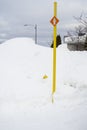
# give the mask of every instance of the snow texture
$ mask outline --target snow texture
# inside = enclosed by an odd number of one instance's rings
[[[56,91],[54,95],[54,103],[52,103],[52,96],[51,92],[52,88],[52,52],[53,54],[52,48],[48,48],[36,45],[31,38],[16,38],[7,41],[0,45],[0,130],[56,130],[87,130],[87,51],[69,51],[64,43],[57,48],[57,86]],[[43,80],[45,74],[49,77]]]

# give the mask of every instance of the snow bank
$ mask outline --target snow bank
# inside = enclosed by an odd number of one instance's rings
[[[42,97],[44,97],[45,92],[46,93],[50,93],[49,91],[45,91],[47,85],[50,86],[51,84],[48,80],[44,81],[43,78],[43,77],[46,73],[49,77],[49,80],[51,74],[50,67],[49,67],[51,63],[50,54],[51,53],[47,54],[48,50],[50,50],[49,48],[45,48],[34,44],[34,42],[32,39],[22,38],[18,38],[7,41],[0,46],[0,58],[1,62],[0,67],[0,81],[1,79],[0,86],[0,90],[1,88],[0,95],[2,99],[2,96],[5,101],[10,100],[14,101],[16,100],[20,101],[21,100],[27,101],[28,100],[31,102],[29,103],[37,101],[34,99],[35,101],[33,101],[33,99],[34,97],[35,99],[35,94],[37,98],[41,96]],[[32,101],[31,99],[32,97]],[[43,98],[41,99],[43,100]],[[48,88],[49,90],[49,87]]]
[[[51,103],[52,97],[51,93],[52,83],[52,49],[36,45],[32,39],[28,38],[15,38],[4,43],[0,45],[0,101],[0,129],[3,130],[9,129],[10,130],[20,130],[18,129],[25,130],[50,130],[86,130],[87,128],[87,122],[86,124],[87,116],[87,79],[86,81],[87,73],[87,52],[70,52],[64,44],[59,46],[57,49],[57,90],[54,96],[54,104]],[[49,77],[46,79],[42,79],[45,74]]]
[[[87,86],[87,77],[86,79],[87,75],[87,52],[85,51],[69,51],[66,47],[66,45],[61,45],[64,47],[59,47],[58,51],[56,52],[58,53],[57,58],[57,64],[58,72],[57,70],[58,77],[63,83],[64,84],[68,84],[74,87],[76,87]]]

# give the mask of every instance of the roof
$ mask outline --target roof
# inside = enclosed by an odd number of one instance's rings
[[[79,43],[84,44],[85,43],[87,38],[87,34],[80,36],[64,36],[64,41],[65,43],[74,44],[78,44]]]

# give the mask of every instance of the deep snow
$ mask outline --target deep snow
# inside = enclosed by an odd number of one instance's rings
[[[86,130],[87,128],[87,91],[87,52],[85,51],[80,52],[80,51],[76,52],[76,51],[72,52],[67,49],[66,45],[62,44],[57,49],[57,89],[54,95],[54,103],[52,103],[52,97],[51,93],[52,85],[52,49],[36,45],[35,45],[33,40],[28,38],[17,38],[7,41],[0,45],[0,101],[0,130],[20,130],[18,129],[25,130],[62,130]],[[45,74],[49,77],[46,79],[42,79]]]

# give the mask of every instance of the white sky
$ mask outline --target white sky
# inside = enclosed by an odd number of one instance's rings
[[[36,0],[38,1],[32,0],[0,0],[0,38],[3,37],[9,36],[7,35],[13,34],[14,37],[16,34],[16,32],[19,32],[19,35],[21,35],[20,33],[21,31],[25,32],[25,35],[27,35],[28,31],[26,33],[26,29],[24,29],[23,25],[26,24],[37,24],[39,29],[41,27],[45,28],[44,29],[43,31],[48,28],[50,27],[52,30],[52,27],[49,22],[53,15],[53,4],[54,0]],[[57,0],[58,4],[58,9],[57,14],[58,12],[58,17],[60,21],[58,25],[58,30],[60,34],[64,34],[65,30],[65,28],[75,23],[76,22],[73,17],[74,16],[81,16],[79,15],[83,12],[86,13],[87,11],[87,6],[86,8],[87,2],[86,0]]]

